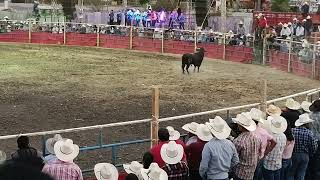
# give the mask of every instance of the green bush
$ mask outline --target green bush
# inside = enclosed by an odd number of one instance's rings
[[[289,5],[289,0],[273,0],[271,6],[272,11],[275,12],[291,12],[291,9]]]

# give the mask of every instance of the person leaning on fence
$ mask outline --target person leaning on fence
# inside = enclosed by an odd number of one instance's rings
[[[57,158],[57,160],[51,162],[45,165],[42,171],[43,172],[51,176],[55,180],[83,180],[82,173],[82,172],[78,165],[77,165],[72,161],[78,156],[79,152],[79,146],[72,143],[74,142],[70,139],[64,139],[55,143],[54,148],[54,152]]]
[[[236,180],[253,179],[255,170],[258,162],[259,156],[259,151],[261,144],[260,140],[259,140],[253,132],[256,130],[256,125],[248,113],[242,113],[237,115],[237,117],[232,119],[235,123],[237,123],[239,130],[241,133],[233,142],[237,150],[239,158],[239,162],[238,164],[234,169],[234,180]]]
[[[62,136],[59,134],[57,134],[52,138],[47,139],[46,144],[46,148],[47,150],[50,154],[44,157],[44,162],[47,163],[51,162],[52,161],[57,160],[57,158],[54,152],[54,147],[55,143],[61,140],[62,140]]]
[[[300,179],[304,179],[308,165],[309,161],[309,159],[313,158],[315,153],[316,153],[317,147],[317,141],[311,130],[309,130],[310,124],[315,121],[311,119],[310,119],[308,114],[303,114],[299,116],[299,118],[295,123],[296,128],[293,128],[292,130],[295,140],[295,145],[293,150],[292,161],[292,166],[289,171],[289,180]]]
[[[231,129],[225,121],[221,117],[217,116],[213,119],[210,119],[210,123],[206,123],[206,125],[213,137],[204,147],[202,154],[202,159],[200,165],[199,172],[203,180],[224,179],[228,179],[230,173],[233,167],[234,167],[239,163],[239,159],[237,151],[235,145],[231,141],[227,139],[230,135]]]
[[[263,179],[268,180],[280,180],[281,171],[282,165],[282,160],[283,152],[285,148],[287,140],[285,135],[284,133],[287,128],[287,122],[284,117],[278,116],[269,116],[267,119],[266,123],[268,128],[276,142],[276,146],[273,148],[271,152],[266,155],[263,164]]]
[[[291,31],[289,27],[288,28],[288,24],[285,23],[283,26],[282,30],[281,30],[280,35],[283,39],[287,39],[286,38],[291,36]]]
[[[299,103],[300,102],[298,102],[291,98],[288,98],[286,102],[286,109],[284,110],[283,111],[281,115],[283,117],[287,120],[288,124],[291,128],[294,128],[295,126],[295,121],[300,118],[298,117],[302,114],[299,111],[301,107]]]
[[[199,126],[199,124],[195,122],[190,122],[192,123],[184,124],[186,125],[182,126],[182,129],[188,132],[186,142],[186,146],[187,146],[193,143],[198,141],[198,138],[196,134],[198,126]]]
[[[135,174],[138,178],[139,179],[141,180],[142,178],[141,174],[141,170],[144,166],[138,162],[137,161],[133,161],[129,164],[123,164],[123,167],[126,173],[129,174]]]

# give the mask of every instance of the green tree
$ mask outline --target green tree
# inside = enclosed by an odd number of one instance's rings
[[[273,0],[271,6],[271,10],[274,12],[290,12],[289,0]]]
[[[139,0],[140,5],[144,5],[149,3],[149,0]]]
[[[61,4],[63,8],[64,16],[66,17],[67,21],[71,21],[74,17],[74,13],[76,10],[75,5],[76,5],[78,1],[76,0],[58,0],[58,4],[59,3]]]
[[[196,20],[197,26],[201,26],[201,25],[204,20],[208,10],[208,7],[207,0],[195,0],[195,4]],[[208,23],[207,19],[206,19],[203,26],[205,27],[209,24]]]
[[[153,8],[153,9],[158,10],[161,8],[163,8],[167,10],[168,11],[170,11],[176,8],[178,4],[177,4],[176,0],[157,0],[156,4]]]

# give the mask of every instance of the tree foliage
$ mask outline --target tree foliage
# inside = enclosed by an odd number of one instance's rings
[[[58,4],[59,3],[61,4],[63,8],[64,16],[66,17],[67,21],[72,21],[70,20],[74,19],[74,14],[76,10],[75,5],[77,4],[77,0],[58,0]]]
[[[168,11],[171,11],[177,7],[177,5],[178,5],[176,0],[157,0],[156,4],[153,8],[153,9],[158,10],[161,8],[163,8]]]
[[[208,7],[207,0],[195,0],[195,4],[196,20],[197,26],[201,26],[201,25],[204,20],[208,10]],[[204,23],[204,27],[206,27],[208,23],[207,19]]]
[[[140,5],[144,5],[149,3],[149,0],[139,0]]]
[[[274,12],[290,12],[289,0],[273,0],[271,5],[271,10]]]

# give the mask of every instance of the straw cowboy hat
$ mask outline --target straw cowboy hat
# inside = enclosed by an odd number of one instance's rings
[[[303,101],[301,104],[301,110],[302,108],[305,112],[309,112],[310,113],[311,112],[310,109],[309,109],[312,104],[312,103],[307,101]]]
[[[229,136],[231,132],[231,128],[228,125],[225,120],[223,120],[220,116],[216,116],[214,119],[210,119],[208,124],[207,122],[206,124],[207,126],[215,138],[216,137],[218,139],[225,139]]]
[[[160,152],[161,157],[165,163],[166,162],[168,164],[176,164],[181,161],[182,157],[183,159],[184,150],[182,145],[178,144],[174,141],[169,141],[171,142],[162,145]]]
[[[141,173],[143,180],[168,180],[168,176],[166,172],[162,169],[159,167],[157,163],[151,163],[149,167],[149,169],[141,169]]]
[[[119,174],[117,168],[113,165],[109,163],[98,163],[100,164],[96,164],[94,168],[95,175],[97,179],[98,180],[118,180]]]
[[[263,117],[263,112],[260,110],[256,108],[252,108],[250,111],[250,115],[253,120],[261,123],[264,123],[265,119]]]
[[[280,116],[282,112],[280,108],[272,104],[270,105],[269,105],[266,111],[268,115],[272,116],[276,115]]]
[[[287,99],[286,104],[285,104],[288,109],[295,110],[299,110],[301,108],[300,103],[296,101],[292,98],[288,98],[290,99]]]
[[[124,167],[125,172],[129,174],[132,173],[138,176],[139,177],[141,177],[141,170],[143,167],[144,166],[140,163],[136,161],[133,161],[129,164],[123,164],[123,169]]]
[[[59,134],[55,134],[53,138],[51,138],[47,139],[46,143],[46,147],[47,151],[51,154],[55,154],[54,149],[54,147],[55,143],[63,139],[61,135]]]
[[[301,126],[305,124],[311,123],[315,121],[311,119],[310,119],[309,115],[306,113],[301,115],[300,115],[298,120],[296,120],[295,125],[296,127]]]
[[[199,139],[203,141],[210,141],[213,137],[209,129],[206,125],[202,124],[200,124],[197,130],[196,134]]]
[[[74,142],[70,139],[64,139],[66,140],[61,140],[55,143],[54,147],[54,151],[57,158],[62,161],[66,162],[70,162],[78,156],[79,152],[79,146],[75,144],[72,143]]]
[[[1,164],[6,161],[6,159],[7,157],[5,152],[0,150],[0,164]]]
[[[190,133],[195,134],[196,134],[198,126],[199,126],[199,124],[195,122],[190,122],[192,123],[184,124],[186,125],[182,126],[182,129]]]
[[[271,132],[278,134],[283,133],[287,128],[287,123],[286,119],[281,116],[268,116],[266,123],[268,126],[269,124],[269,130],[270,128]]]
[[[241,113],[236,116],[236,118],[232,118],[233,121],[239,125],[243,127],[249,131],[255,131],[256,129],[256,125],[254,121],[252,119],[249,113]]]
[[[179,139],[180,137],[180,133],[177,131],[171,126],[167,126],[166,130],[167,129],[169,133],[169,136],[170,134],[169,140],[174,141]]]
[[[315,112],[316,111],[320,111],[320,99],[315,101],[314,101],[310,107],[310,109],[309,107],[310,111]]]

